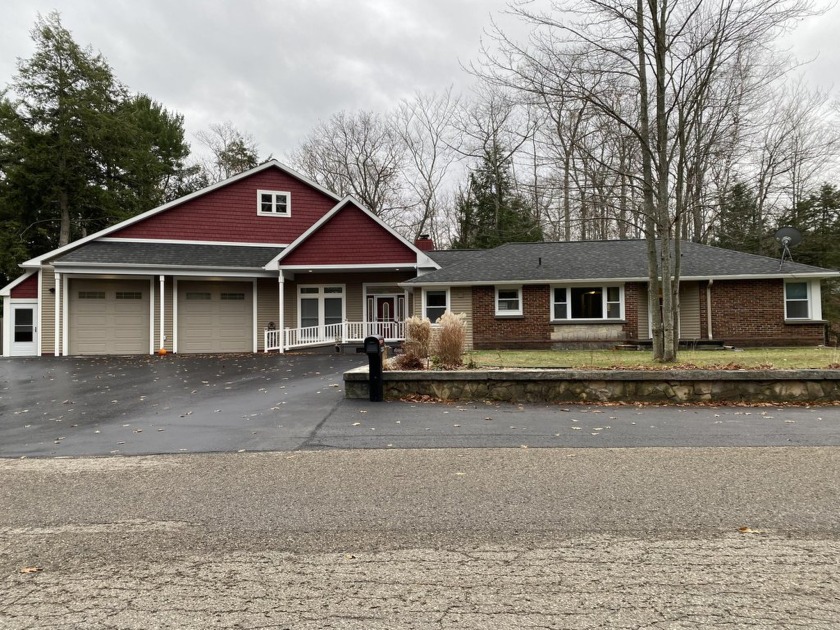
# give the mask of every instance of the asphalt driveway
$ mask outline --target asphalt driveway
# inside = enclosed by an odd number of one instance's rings
[[[366,362],[365,355],[324,353],[152,356],[79,358],[0,359],[0,457],[134,455],[138,454],[298,450],[486,447],[601,447],[840,446],[840,407],[656,407],[629,405],[503,404],[481,401],[467,403],[373,402],[344,399],[343,372]]]
[[[211,356],[182,355],[81,358],[69,357],[0,360],[0,456],[62,456],[254,450],[289,450],[299,447],[343,398],[342,372],[365,363],[366,356],[323,353],[215,355]]]

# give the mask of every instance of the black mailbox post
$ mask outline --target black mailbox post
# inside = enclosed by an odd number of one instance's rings
[[[385,348],[384,338],[381,335],[367,336],[364,341],[364,351],[368,355],[369,363],[369,383],[370,401],[375,402],[383,401],[384,397],[383,376],[383,360]]]

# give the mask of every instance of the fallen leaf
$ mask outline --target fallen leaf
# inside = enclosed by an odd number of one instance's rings
[[[745,527],[740,527],[738,531],[741,533],[746,534],[757,534],[766,533],[762,530],[758,530],[754,529],[744,526]]]

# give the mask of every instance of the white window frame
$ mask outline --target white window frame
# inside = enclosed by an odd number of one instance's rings
[[[549,313],[550,322],[624,322],[626,318],[625,307],[625,289],[624,285],[611,283],[609,284],[596,284],[584,283],[586,284],[566,285],[550,285]],[[600,318],[573,318],[572,313],[571,289],[576,288],[590,288],[588,287],[601,289],[602,295],[602,312],[604,316]],[[565,290],[566,300],[566,318],[556,318],[554,315],[555,300],[554,295],[557,289]],[[619,288],[619,317],[607,317],[609,304],[615,302],[608,302],[608,290],[611,288]]]
[[[260,216],[285,217],[291,217],[291,196],[290,192],[286,191],[258,190],[257,193],[257,215]],[[272,195],[272,211],[262,211],[262,195]],[[285,212],[280,212],[276,211],[277,205],[277,200],[278,196],[285,196],[286,208]]]
[[[303,328],[301,302],[302,299],[318,299],[318,322],[317,326],[322,327],[326,326],[325,321],[325,315],[324,300],[327,298],[334,298],[340,295],[342,302],[342,308],[341,321],[345,323],[346,319],[347,297],[346,285],[337,283],[313,284],[298,285],[297,296],[297,320],[298,328]],[[341,288],[341,293],[325,293],[325,288]],[[302,289],[311,289],[313,288],[319,289],[317,293],[302,293]]]
[[[427,309],[427,292],[444,292],[446,297],[444,312],[451,311],[450,291],[449,287],[443,288],[436,287],[434,288],[423,289],[421,318],[428,318]],[[429,318],[429,319],[433,326],[437,326],[437,323]],[[440,308],[439,305],[433,308]]]
[[[522,286],[496,286],[494,294],[495,310],[495,315],[498,317],[506,317],[523,316],[523,295]],[[518,309],[500,309],[500,291],[516,291],[517,295]]]
[[[821,289],[819,280],[785,280],[783,290],[783,301],[784,317],[785,321],[799,322],[804,321],[818,321],[822,319],[821,306]],[[788,302],[804,302],[807,304],[807,317],[788,317]],[[787,286],[791,284],[804,284],[806,287],[806,298],[790,300],[787,295]]]

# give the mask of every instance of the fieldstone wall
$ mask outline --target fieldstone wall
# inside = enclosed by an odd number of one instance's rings
[[[510,402],[646,402],[672,403],[711,402],[826,402],[840,400],[840,370],[713,371],[709,370],[663,371],[521,370],[511,371],[475,371],[454,372],[388,371],[384,373],[385,398],[390,399],[426,395],[444,400],[488,400]],[[345,373],[345,397],[350,398],[369,399],[367,367],[361,367]]]

